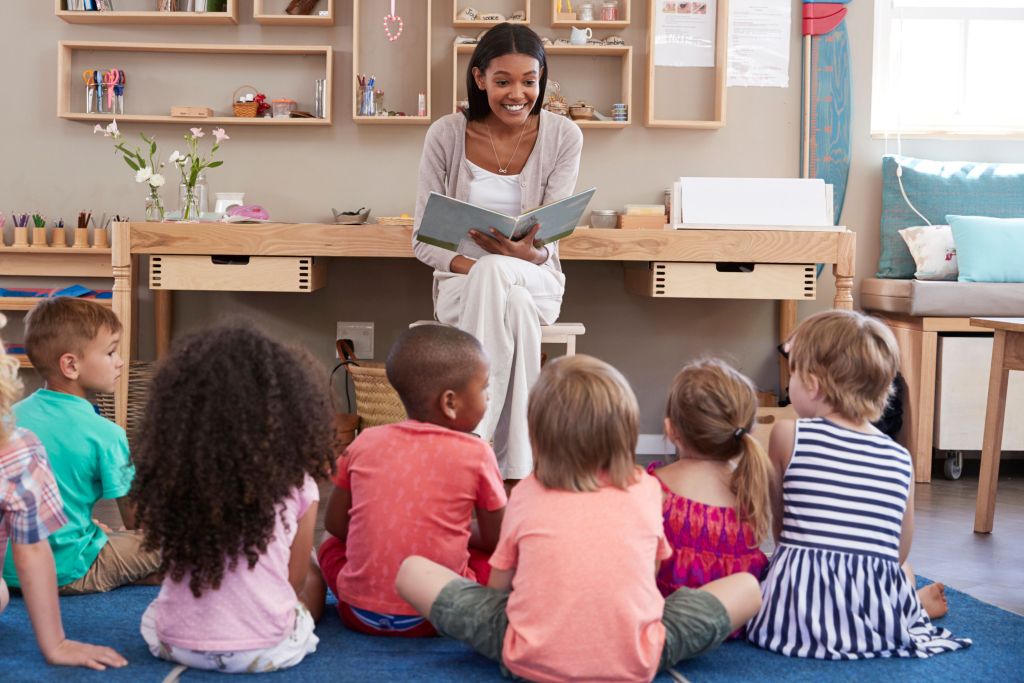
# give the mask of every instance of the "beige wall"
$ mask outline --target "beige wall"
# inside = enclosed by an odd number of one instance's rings
[[[50,0],[6,0],[0,4],[0,52],[8,65],[0,172],[0,210],[34,210],[70,217],[82,208],[141,217],[143,194],[122,162],[112,156],[109,142],[91,134],[91,125],[56,119],[56,42],[61,39],[126,41],[330,44],[335,48],[335,126],[320,129],[227,127],[232,139],[223,147],[224,166],[210,174],[211,191],[243,190],[281,221],[329,221],[331,208],[371,206],[376,216],[412,210],[417,166],[425,127],[354,126],[350,119],[351,1],[338,0],[340,15],[335,28],[264,28],[252,22],[250,1],[242,0],[241,24],[229,27],[78,26],[55,19]],[[620,264],[570,262],[565,265],[568,283],[562,319],[584,322],[589,330],[578,350],[602,357],[619,367],[633,384],[641,401],[644,433],[658,432],[668,383],[680,364],[701,353],[725,354],[764,389],[777,390],[774,307],[768,302],[645,299],[624,292]],[[579,184],[599,187],[593,208],[617,208],[628,202],[657,202],[673,178],[681,175],[794,176],[798,171],[800,74],[799,2],[795,0],[789,89],[732,88],[728,95],[728,126],[717,132],[658,130],[636,124],[622,131],[587,130]],[[198,329],[228,313],[250,313],[278,334],[307,343],[326,364],[331,362],[335,321],[374,320],[378,358],[408,321],[431,316],[430,271],[414,261],[338,260],[330,265],[329,287],[310,295],[176,294],[175,333]],[[853,164],[843,221],[858,233],[858,278],[871,275],[876,267],[880,202],[880,158],[887,144],[869,137],[872,3],[862,0],[849,5],[854,81]],[[435,116],[448,110],[451,99],[451,3],[433,0],[433,105]],[[918,141],[904,144],[904,153],[922,156],[1020,161],[1024,143]],[[635,47],[633,116],[641,120],[646,2],[633,0],[633,27],[620,33]],[[192,78],[197,89],[230,92],[241,83],[240,74],[211,71],[185,74],[173,85],[186,94]],[[122,126],[131,135],[141,130],[158,137],[165,156],[175,147],[184,125]],[[550,12],[548,0],[532,0],[533,27],[544,35],[559,37],[568,33],[547,28]],[[140,335],[143,358],[152,354],[151,313],[144,292]],[[831,278],[825,275],[816,303],[800,305],[801,317],[826,307],[833,297]],[[398,0],[399,14],[416,0]],[[20,334],[15,322],[10,338]]]

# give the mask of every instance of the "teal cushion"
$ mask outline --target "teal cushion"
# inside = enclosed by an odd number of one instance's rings
[[[959,282],[1024,282],[1024,218],[1006,219],[988,217],[947,215],[947,219],[951,227],[959,265]]]
[[[1009,164],[933,161],[885,155],[882,167],[883,181],[882,210],[880,230],[881,248],[877,278],[914,278],[916,266],[909,250],[899,233],[900,229],[922,225],[923,221],[914,212],[903,198],[896,176],[897,158],[903,167],[903,186],[911,202],[932,224],[944,224],[946,214],[984,216],[1010,218],[1024,216],[1024,164]]]

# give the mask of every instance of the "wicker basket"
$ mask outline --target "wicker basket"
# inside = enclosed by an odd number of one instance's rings
[[[253,118],[257,115],[259,104],[258,102],[238,102],[240,95],[251,93],[255,96],[259,92],[252,86],[244,85],[236,89],[232,98],[232,104],[234,116],[244,118]]]
[[[132,361],[129,366],[127,426],[126,430],[130,446],[134,441],[134,437],[142,421],[148,400],[152,380],[155,369],[155,363],[151,361]],[[113,421],[115,417],[115,407],[114,394],[97,394],[95,403],[101,415]]]
[[[346,367],[352,378],[355,390],[356,411],[360,418],[360,429],[398,422],[407,419],[407,414],[396,391],[388,381],[383,363],[360,361],[358,365],[351,361]]]

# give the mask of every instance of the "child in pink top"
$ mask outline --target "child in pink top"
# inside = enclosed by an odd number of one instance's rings
[[[406,330],[395,343],[386,362],[388,379],[400,395],[410,419],[400,423],[371,428],[360,434],[340,458],[324,522],[329,534],[321,545],[318,559],[327,584],[338,598],[340,615],[345,626],[368,634],[409,637],[437,635],[435,629],[394,590],[395,576],[404,557],[422,554],[467,579],[487,581],[487,557],[497,542],[507,498],[495,456],[489,444],[469,432],[478,425],[487,404],[488,360],[476,338],[454,327],[427,324]]]
[[[686,365],[674,379],[664,422],[665,434],[676,447],[678,460],[662,468],[652,464],[647,470],[660,481],[663,492],[663,516],[665,532],[673,552],[662,564],[657,575],[658,588],[665,597],[681,587],[698,588],[711,581],[743,571],[760,580],[769,562],[758,546],[770,532],[770,505],[769,488],[771,464],[765,451],[750,433],[757,411],[756,393],[751,381],[721,360],[703,360]]]
[[[208,329],[180,341],[156,374],[135,454],[136,476],[131,493],[148,547],[162,552],[164,578],[159,595],[143,615],[141,631],[153,655],[191,667],[229,672],[268,671],[294,666],[317,647],[314,622],[321,614],[326,590],[311,556],[319,493],[314,479],[329,475],[333,464],[332,416],[323,378],[313,371],[314,361],[279,344],[248,325],[234,324]]]
[[[635,465],[639,418],[636,398],[621,374],[609,365],[591,357],[578,355],[549,362],[530,395],[528,420],[535,470],[514,489],[497,548],[491,558],[492,572],[488,587],[477,585],[424,558],[411,556],[402,564],[397,581],[398,592],[431,621],[440,633],[465,641],[482,654],[498,661],[505,672],[535,681],[647,681],[678,661],[711,649],[755,613],[760,603],[757,581],[748,575],[730,576],[695,590],[682,588],[665,600],[656,588],[655,573],[659,562],[671,554],[661,524],[661,503],[657,482]]]

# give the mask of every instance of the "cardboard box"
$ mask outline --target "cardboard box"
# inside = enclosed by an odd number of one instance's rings
[[[618,227],[622,229],[663,229],[667,223],[665,215],[649,216],[643,216],[621,215],[619,217]]]
[[[205,118],[212,117],[214,113],[212,109],[208,107],[196,106],[179,106],[171,106],[170,116],[174,117]]]

